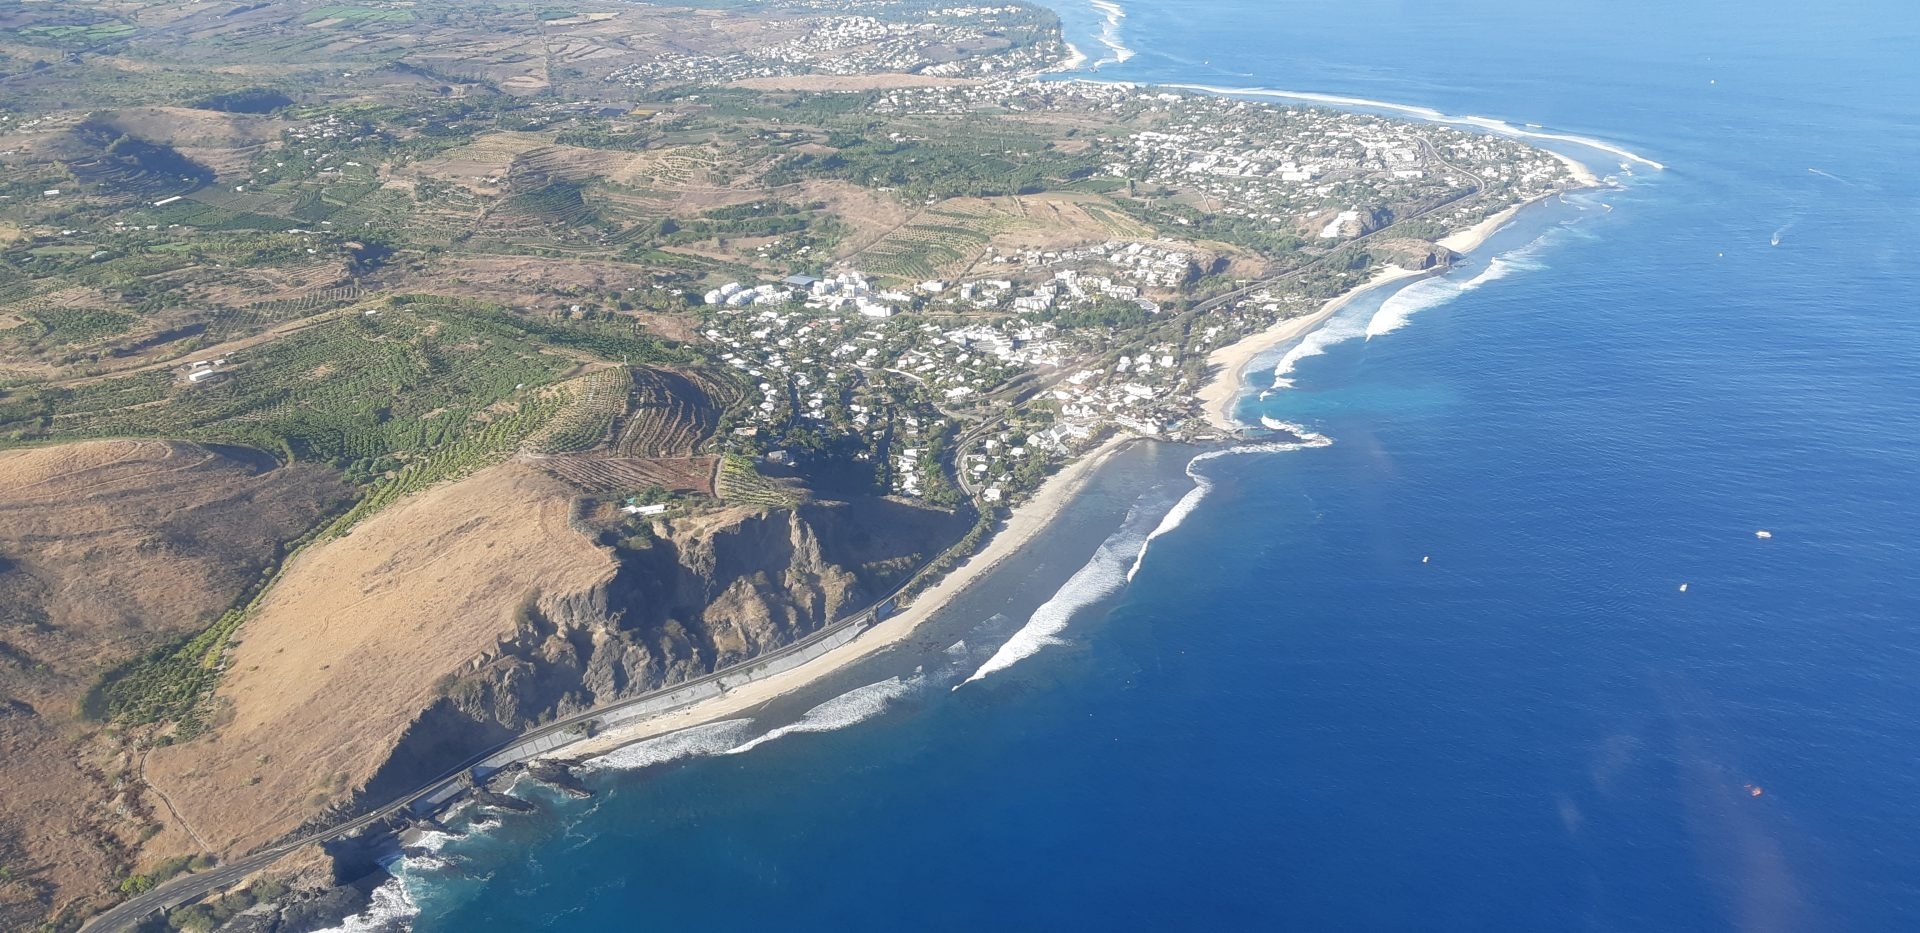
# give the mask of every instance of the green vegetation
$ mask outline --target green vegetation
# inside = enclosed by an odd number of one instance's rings
[[[719,471],[717,495],[728,504],[752,506],[769,509],[793,508],[799,504],[799,497],[789,490],[775,484],[757,470],[752,459],[738,454],[729,454],[724,457]]]
[[[302,14],[301,20],[308,24],[358,24],[384,22],[409,22],[416,18],[413,12],[398,6],[385,7],[345,4],[339,4],[315,8]]]
[[[106,675],[86,699],[83,711],[91,719],[136,724],[177,723],[179,739],[189,738],[205,730],[204,701],[217,684],[228,640],[245,617],[244,611],[234,610],[224,614],[213,626],[175,646],[162,649]]]
[[[97,308],[61,309],[48,308],[26,312],[32,323],[0,332],[0,337],[12,337],[46,345],[74,345],[91,343],[124,333],[139,319],[130,313]]]
[[[805,178],[833,178],[870,186],[896,189],[907,202],[1036,193],[1053,190],[1096,173],[1097,165],[1090,156],[1067,156],[1055,150],[1052,143],[1040,137],[1008,133],[1005,128],[959,127],[936,139],[872,139],[852,133],[834,134],[826,143],[837,151],[825,156],[797,152],[783,157],[764,178],[769,185],[785,184]]]
[[[238,914],[258,904],[275,902],[286,896],[288,890],[284,884],[268,879],[259,879],[247,887],[212,900],[176,908],[167,914],[167,923],[171,929],[185,933],[206,933],[219,927]]]
[[[291,105],[294,100],[281,92],[270,88],[255,87],[212,95],[190,104],[194,108],[234,113],[260,114],[269,113]]]

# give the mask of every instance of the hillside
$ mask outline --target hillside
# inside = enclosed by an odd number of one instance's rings
[[[947,513],[881,501],[814,504],[797,511],[730,508],[660,523],[650,546],[616,550],[597,546],[571,522],[573,488],[529,466],[510,462],[410,498],[295,559],[244,628],[215,702],[220,709],[210,735],[154,752],[146,776],[213,852],[229,857],[273,840],[331,809],[350,807],[375,780],[371,800],[437,773],[487,744],[553,715],[677,682],[790,642],[877,594],[890,568],[938,550],[961,530]]]
[[[206,627],[271,567],[282,545],[306,531],[347,492],[331,472],[310,466],[284,467],[256,454],[162,441],[102,441],[0,453],[0,785],[8,789],[0,798],[0,864],[41,866],[0,883],[0,928],[24,929],[50,909],[91,896],[104,880],[129,871],[129,850],[155,815],[123,791],[134,758],[114,732],[90,740],[96,726],[77,716],[84,693],[103,671]]]
[[[147,778],[172,799],[197,836],[222,855],[244,850],[294,828],[330,805],[342,803],[371,775],[417,714],[434,700],[436,680],[487,652],[514,629],[514,613],[540,591],[565,594],[587,590],[607,580],[615,570],[608,555],[568,528],[568,493],[560,484],[526,468],[508,465],[421,494],[360,525],[352,534],[310,549],[295,560],[244,629],[216,701],[221,709],[212,735],[154,752]]]

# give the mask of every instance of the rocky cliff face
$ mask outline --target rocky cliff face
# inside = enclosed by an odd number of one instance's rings
[[[857,504],[811,504],[798,510],[756,511],[737,509],[657,527],[652,547],[620,553],[619,570],[601,585],[573,592],[530,593],[497,644],[442,680],[443,695],[415,721],[362,797],[375,800],[428,780],[482,748],[543,721],[697,677],[785,646],[882,597],[908,567],[916,566],[957,538],[964,526],[953,515],[876,500]]]
[[[1407,238],[1394,238],[1369,243],[1368,252],[1379,261],[1414,270],[1424,270],[1450,266],[1458,256],[1443,246],[1422,240]]]

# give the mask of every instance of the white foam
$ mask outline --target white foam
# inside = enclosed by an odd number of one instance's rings
[[[1567,134],[1543,132],[1515,126],[1505,121],[1489,117],[1449,115],[1433,108],[1354,97],[1308,92],[1263,88],[1231,88],[1197,84],[1169,84],[1165,87],[1219,94],[1257,96],[1306,101],[1312,103],[1393,111],[1437,123],[1477,126],[1504,135],[1569,143],[1615,155],[1660,170],[1665,170],[1665,165],[1617,145],[1596,138]]]
[[[626,746],[585,762],[586,769],[632,770],[687,758],[717,755],[739,744],[752,722],[749,718],[720,721],[692,727]]]
[[[1128,580],[1131,566],[1146,541],[1143,537],[1124,527],[1102,543],[1093,557],[1031,615],[1028,622],[962,683],[971,683],[1006,669],[1052,645],[1063,644],[1059,636],[1078,612],[1119,592]]]
[[[1126,576],[1126,581],[1131,582],[1140,570],[1154,541],[1178,528],[1213,489],[1213,482],[1197,469],[1200,464],[1219,457],[1260,453],[1278,453],[1332,445],[1332,439],[1299,425],[1262,417],[1270,428],[1283,429],[1299,439],[1294,442],[1269,442],[1243,445],[1199,455],[1189,462],[1185,472],[1194,481],[1194,487],[1167,514],[1153,532],[1147,536]]]
[[[1324,354],[1329,347],[1364,336],[1364,329],[1359,322],[1349,317],[1336,315],[1302,337],[1282,355],[1275,365],[1270,392],[1293,387],[1291,375],[1302,360]]]
[[[917,672],[910,678],[896,677],[859,687],[812,708],[796,722],[772,730],[761,736],[726,750],[726,754],[740,754],[786,735],[835,731],[877,716],[896,700],[906,696],[925,681],[924,675]]]
[[[1086,65],[1089,60],[1088,56],[1075,45],[1069,42],[1065,44],[1069,56],[1050,70],[1057,72],[1069,72],[1077,70]]]
[[[1135,57],[1136,52],[1121,41],[1121,26],[1127,15],[1124,9],[1117,3],[1110,0],[1089,0],[1089,4],[1106,15],[1098,41],[1109,49],[1111,56],[1096,63],[1096,67],[1107,64],[1122,64]]]
[[[1211,489],[1211,482],[1193,473],[1190,464],[1188,473],[1195,479],[1195,487],[1180,499],[1143,542],[1124,579],[1130,583],[1137,574],[1145,560],[1148,552],[1156,539],[1178,528],[1199,505]]]
[[[411,929],[411,921],[419,915],[420,909],[410,896],[402,879],[397,876],[371,891],[371,904],[365,911],[347,918],[338,926],[315,932],[320,933],[399,933]]]
[[[449,842],[456,838],[453,834],[436,830],[423,830],[415,837],[413,842],[409,847],[431,853],[437,853]]]
[[[1402,289],[1385,300],[1365,326],[1365,335],[1368,339],[1395,331],[1406,325],[1415,313],[1446,303],[1517,271],[1536,269],[1538,265],[1523,257],[1523,250],[1492,259],[1484,270],[1466,281],[1457,281],[1444,277],[1426,279]]]

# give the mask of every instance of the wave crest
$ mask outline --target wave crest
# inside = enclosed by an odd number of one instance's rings
[[[692,757],[702,757],[720,754],[738,745],[751,723],[751,719],[734,719],[715,722],[680,730],[620,748],[601,756],[590,759],[584,763],[585,770],[633,770]]]
[[[1415,313],[1449,302],[1484,285],[1504,278],[1516,271],[1528,271],[1540,268],[1539,264],[1523,257],[1524,250],[1493,258],[1484,270],[1467,280],[1457,282],[1445,277],[1429,278],[1405,287],[1385,300],[1365,326],[1364,335],[1369,339],[1395,331],[1406,325]]]
[[[894,702],[910,694],[925,681],[924,673],[916,672],[912,677],[903,678],[898,676],[856,688],[813,707],[796,722],[771,730],[765,734],[726,750],[725,754],[740,754],[787,735],[835,731],[877,716]]]

